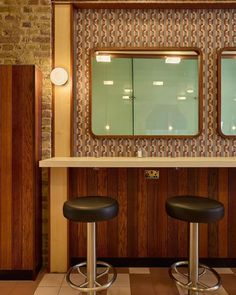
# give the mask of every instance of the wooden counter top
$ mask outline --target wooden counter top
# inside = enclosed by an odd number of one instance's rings
[[[39,167],[50,167],[54,168],[58,167],[82,167],[86,168],[93,167],[101,168],[122,167],[132,168],[145,167],[158,167],[156,168],[165,167],[217,167],[236,167],[236,157],[171,157],[144,157],[140,158],[136,157],[56,157],[39,161]]]

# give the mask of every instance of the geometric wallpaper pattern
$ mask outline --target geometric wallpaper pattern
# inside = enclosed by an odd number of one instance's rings
[[[184,9],[134,9],[113,9],[85,10],[75,10],[74,26],[75,42],[76,80],[74,107],[74,156],[135,156],[138,149],[142,149],[144,156],[164,156],[168,157],[189,156],[217,156],[221,157],[236,156],[236,139],[223,139],[217,132],[217,54],[218,50],[224,47],[236,47],[236,9],[213,9],[209,10],[201,9],[192,10]],[[197,47],[202,51],[203,57],[203,131],[197,138],[175,139],[155,138],[157,139],[139,138],[132,139],[122,138],[93,138],[90,133],[89,126],[89,50],[96,47]]]

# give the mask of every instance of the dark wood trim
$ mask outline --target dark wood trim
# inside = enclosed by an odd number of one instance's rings
[[[223,55],[224,50],[225,51],[236,51],[236,47],[225,47],[221,49],[220,49],[217,54],[217,86],[218,84],[217,91],[217,126],[218,132],[222,138],[229,138],[233,139],[236,138],[236,135],[227,135],[222,132],[221,125],[221,118],[222,120],[221,111],[221,101],[222,103],[221,94],[221,77],[222,79],[221,72],[222,67],[221,58]],[[236,59],[236,55],[235,53],[235,57]],[[227,57],[228,59],[228,56]],[[230,56],[229,57],[230,59]],[[231,57],[232,59],[232,56]]]
[[[47,225],[48,233],[48,257],[47,268],[48,272],[50,272],[51,266],[51,233],[51,213],[50,215],[51,209],[51,201],[50,203],[51,197],[51,169],[49,168],[45,168],[47,169],[48,177],[48,196],[47,200],[48,208],[48,221]]]
[[[57,4],[64,5],[73,4],[75,8],[82,9],[231,9],[236,8],[236,1],[231,1],[227,2],[223,1],[195,1],[197,2],[189,1],[169,1],[168,3],[157,1],[116,1],[94,1],[86,0],[82,1],[78,0],[52,0],[52,4]]]
[[[116,267],[169,267],[174,263],[177,261],[181,261],[178,257],[174,258],[150,257],[148,258],[135,258],[131,257],[125,258],[116,257],[112,258],[103,257],[99,257],[99,261],[104,261]],[[236,258],[230,259],[232,258],[201,258],[200,256],[200,262],[207,265],[211,267],[236,267]],[[73,256],[70,260],[70,266],[72,266],[78,264],[78,263],[86,261],[86,257],[78,258]],[[185,257],[181,260],[187,260],[187,257]]]
[[[35,280],[36,278],[35,272],[31,270],[0,270],[0,280]],[[39,271],[38,269],[37,273]]]

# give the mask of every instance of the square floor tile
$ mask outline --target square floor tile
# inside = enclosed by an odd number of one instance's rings
[[[220,274],[233,274],[234,272],[229,268],[213,268]]]
[[[59,285],[58,287],[38,287],[36,291],[35,290],[34,295],[58,295],[60,289]]]
[[[78,274],[71,274],[70,278],[72,282],[79,285],[85,282],[85,278],[82,275]],[[69,287],[69,286],[66,280],[66,277],[64,277],[62,284],[63,287]]]
[[[129,287],[112,287],[108,289],[107,294],[108,295],[131,295],[131,291]]]
[[[48,273],[47,274],[46,273],[40,282],[39,285],[41,287],[51,286],[50,287],[62,286],[61,285],[65,276],[65,274],[58,274]]]
[[[129,268],[129,273],[132,274],[150,274],[150,269],[148,268],[144,268],[133,267]]]
[[[58,294],[59,295],[75,295],[82,294],[78,292],[80,291],[74,289],[69,286],[62,286]]]
[[[112,285],[112,287],[130,287],[130,281],[129,274],[117,274],[117,277],[115,281]],[[108,278],[111,279],[112,273],[111,275],[110,273]]]

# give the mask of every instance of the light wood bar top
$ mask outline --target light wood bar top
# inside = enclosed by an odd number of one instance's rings
[[[148,167],[154,167],[158,168],[163,167],[203,167],[236,167],[236,157],[140,157],[142,158],[134,157],[55,157],[43,160],[38,163],[40,167],[62,168],[79,167],[90,168],[88,167],[105,168],[113,168],[125,167],[129,168]]]

